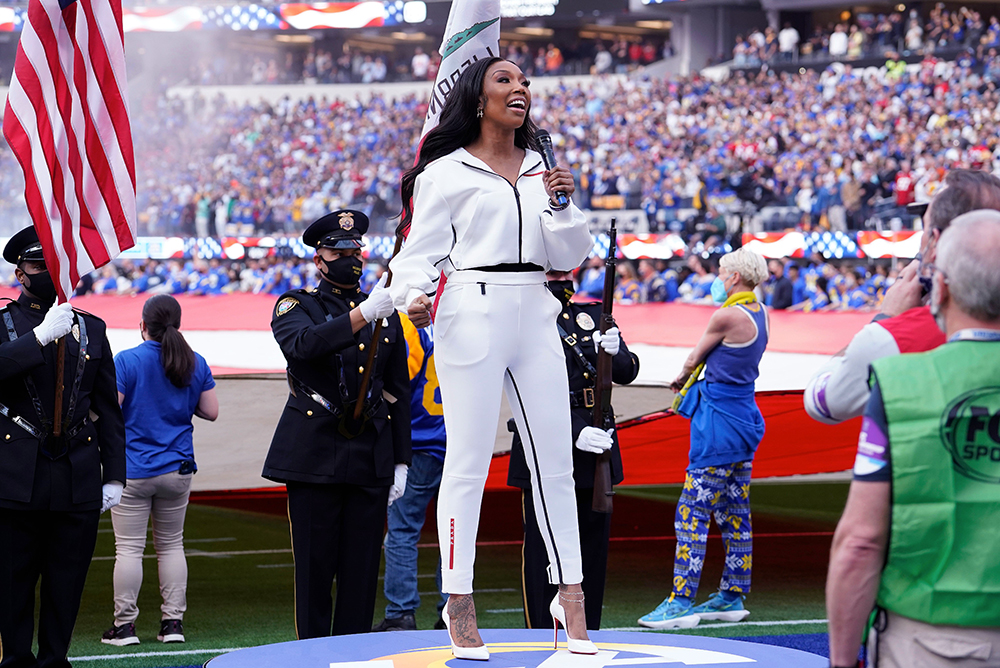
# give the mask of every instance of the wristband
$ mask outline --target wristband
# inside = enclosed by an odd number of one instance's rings
[[[567,197],[567,203],[561,206],[554,202],[550,198],[548,201],[549,207],[554,211],[560,211],[564,210],[569,207],[570,203],[569,199]]]

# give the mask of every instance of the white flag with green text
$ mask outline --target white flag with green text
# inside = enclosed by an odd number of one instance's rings
[[[421,135],[421,139],[436,126],[445,101],[462,71],[478,59],[499,56],[500,14],[500,0],[453,0],[440,51],[442,60],[430,97],[427,114]]]

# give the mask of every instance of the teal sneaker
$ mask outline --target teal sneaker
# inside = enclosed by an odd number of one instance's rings
[[[693,614],[691,603],[688,599],[677,598],[672,594],[652,611],[638,620],[638,625],[649,628],[665,630],[693,628],[698,625],[700,619],[698,615]]]
[[[740,596],[733,601],[727,602],[718,591],[710,597],[707,601],[690,609],[690,614],[696,615],[701,620],[707,620],[733,622],[741,621],[749,616],[750,612],[744,608],[743,601],[744,597]]]

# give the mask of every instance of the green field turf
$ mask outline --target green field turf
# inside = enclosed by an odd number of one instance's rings
[[[197,665],[212,657],[213,653],[174,653],[234,648],[294,640],[292,576],[287,520],[283,517],[192,504],[188,512],[185,541],[189,556],[188,612],[185,617],[186,644],[163,645],[155,640],[160,618],[155,559],[147,558],[137,631],[142,644],[118,648],[99,643],[100,634],[112,624],[113,535],[110,520],[104,517],[70,653],[71,657],[117,656],[151,652],[165,655],[76,660],[73,665],[91,668],[151,668]],[[823,590],[831,534],[846,497],[847,483],[804,483],[800,484],[754,484],[751,494],[754,511],[754,589],[747,601],[751,623],[713,628],[711,621],[687,633],[724,637],[814,633],[825,632],[825,623],[780,624],[824,619]],[[669,593],[674,543],[672,537],[673,505],[680,491],[676,487],[622,488],[617,498],[602,628],[637,628],[636,619],[651,610]],[[520,547],[514,544],[488,545],[478,547],[475,584],[479,623],[482,628],[522,628],[520,587]],[[517,495],[496,492],[486,503],[480,540],[500,542],[514,538],[519,521]],[[417,614],[418,627],[429,630],[435,619],[434,569],[438,560],[436,547],[420,549],[420,591],[427,594]],[[721,544],[717,536],[710,539],[699,601],[713,592],[722,571]],[[385,603],[380,590],[375,622],[381,619]],[[424,542],[437,542],[434,534],[425,528]],[[759,625],[755,622],[780,622],[775,625]],[[217,555],[198,556],[198,551]]]

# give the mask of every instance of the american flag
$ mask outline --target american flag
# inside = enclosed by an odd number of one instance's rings
[[[3,122],[3,132],[24,173],[26,205],[43,247],[46,263],[59,293],[59,302],[66,300],[81,276],[107,263],[135,244],[135,169],[128,108],[121,0],[30,0],[16,56]]]

